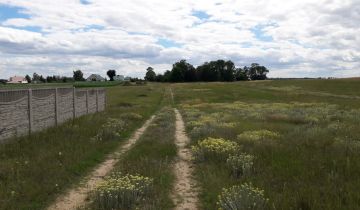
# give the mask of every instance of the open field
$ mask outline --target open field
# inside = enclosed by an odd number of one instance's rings
[[[360,157],[359,153],[360,133],[360,112],[359,108],[360,100],[354,90],[360,85],[360,80],[271,81],[242,83],[216,84],[179,84],[173,86],[176,103],[180,106],[187,125],[187,130],[191,137],[194,145],[209,137],[221,139],[236,143],[238,148],[229,147],[226,153],[234,153],[232,159],[225,155],[221,155],[221,151],[207,151],[209,141],[199,145],[194,151],[199,155],[196,174],[198,180],[201,184],[202,190],[200,198],[203,209],[213,209],[223,188],[227,188],[245,183],[250,183],[264,191],[264,197],[269,199],[266,208],[275,209],[358,209],[360,197],[357,190],[360,186],[358,179],[360,172]],[[244,159],[244,153],[252,158]],[[226,143],[220,142],[224,148]]]
[[[171,209],[177,206],[172,197],[178,171],[173,169],[179,157],[176,145],[176,129],[174,108],[179,109],[185,122],[187,134],[190,138],[190,145],[184,145],[192,152],[194,168],[194,180],[199,184],[191,190],[199,190],[199,209],[217,209],[223,205],[232,191],[223,192],[223,188],[230,188],[236,185],[241,186],[245,193],[252,192],[251,201],[256,203],[259,209],[360,209],[359,181],[360,169],[360,94],[355,91],[360,89],[360,80],[355,79],[343,80],[295,80],[227,83],[194,83],[162,84],[152,83],[142,86],[120,86],[108,87],[108,104],[106,112],[89,115],[33,135],[17,139],[11,143],[0,146],[0,209],[43,209],[55,200],[61,194],[79,184],[92,168],[102,163],[106,157],[127,140],[135,129],[139,127],[155,113],[155,119],[135,144],[119,158],[112,172],[105,177],[102,186],[88,195],[88,203],[83,209],[127,209]],[[115,183],[126,183],[130,185],[132,181],[140,184],[132,188],[116,188],[114,192],[126,197],[115,199],[104,191]]]

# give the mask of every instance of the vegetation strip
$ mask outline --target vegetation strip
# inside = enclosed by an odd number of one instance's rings
[[[52,210],[75,209],[84,204],[87,194],[95,188],[99,182],[103,180],[104,176],[108,174],[114,167],[119,157],[126,152],[132,147],[145,131],[149,126],[154,119],[154,115],[148,119],[143,126],[136,131],[134,135],[130,138],[126,144],[121,146],[118,151],[110,155],[109,155],[108,159],[104,162],[88,176],[87,180],[85,185],[71,190],[65,195],[58,198],[55,203],[50,206],[47,210]]]
[[[84,209],[108,210],[117,209],[172,209],[174,206],[170,196],[175,178],[173,168],[173,162],[177,155],[176,146],[174,142],[175,134],[175,115],[173,109],[169,107],[164,107],[159,112],[150,126],[137,142],[118,162],[110,175],[106,177],[89,197],[90,203]],[[165,99],[169,98],[165,94]]]
[[[187,147],[190,141],[185,132],[185,126],[181,115],[179,111],[175,108],[176,118],[176,132],[175,141],[178,148],[178,159],[176,163],[174,168],[176,177],[176,181],[172,197],[176,206],[175,209],[183,210],[186,209],[197,209],[198,197],[198,193],[196,189],[196,185],[194,180],[192,177],[194,167],[192,163],[192,155],[190,149]]]

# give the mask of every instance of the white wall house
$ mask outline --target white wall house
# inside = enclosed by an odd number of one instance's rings
[[[25,77],[17,76],[12,76],[14,77],[10,77],[8,82],[6,83],[13,84],[24,84],[28,83],[28,82]]]
[[[122,75],[116,75],[114,78],[115,81],[124,81],[125,77]]]

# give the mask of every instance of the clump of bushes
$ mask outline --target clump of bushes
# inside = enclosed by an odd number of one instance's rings
[[[124,120],[120,119],[110,118],[105,122],[107,123],[103,124],[101,128],[95,137],[93,137],[93,140],[101,141],[104,140],[110,140],[120,137],[122,131],[126,128],[127,124]]]
[[[220,138],[208,138],[201,141],[199,141],[197,145],[192,147],[192,149],[194,156],[195,160],[200,161],[202,161],[210,159],[218,159],[222,160],[227,158],[229,154],[234,154],[238,149],[239,151],[239,145],[235,142],[228,140],[227,140]]]
[[[129,113],[127,113],[121,114],[121,118],[123,119],[130,120],[139,120],[143,119],[143,116],[139,114],[131,112]]]
[[[277,133],[272,131],[266,130],[259,130],[255,131],[248,131],[244,132],[236,137],[240,140],[254,141],[252,142],[254,142],[266,139],[276,139],[280,137],[280,134]]]
[[[224,189],[218,199],[217,203],[219,207],[219,210],[262,210],[267,207],[268,199],[264,195],[264,191],[259,189],[255,187],[250,183],[245,183],[239,186],[234,186],[228,189]]]
[[[230,155],[227,160],[226,162],[227,166],[231,169],[232,173],[237,177],[244,175],[246,176],[251,174],[253,167],[255,157],[252,155],[244,153],[236,155]]]
[[[124,209],[132,209],[142,201],[149,193],[152,187],[153,181],[154,179],[138,175],[121,175],[121,173],[114,173],[103,181],[96,189],[94,193],[94,208],[101,210]]]

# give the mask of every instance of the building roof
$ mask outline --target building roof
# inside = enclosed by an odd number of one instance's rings
[[[86,79],[89,80],[94,80],[92,79],[99,80],[104,80],[106,79],[101,76],[97,74],[92,74]]]
[[[12,76],[14,77],[10,77],[8,83],[26,83],[27,81],[25,77],[19,76]]]

